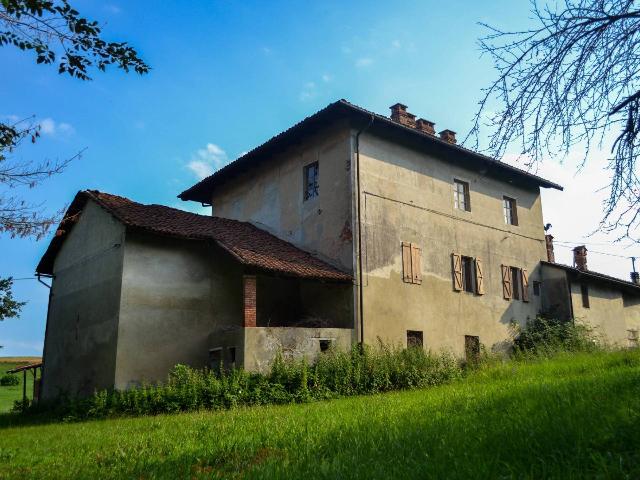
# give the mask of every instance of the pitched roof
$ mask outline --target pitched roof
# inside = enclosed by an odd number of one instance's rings
[[[542,261],[541,264],[558,268],[567,272],[579,278],[585,278],[604,283],[613,284],[629,291],[633,291],[634,294],[640,294],[640,286],[632,282],[624,280],[597,272],[589,270],[582,270],[566,265],[552,262]]]
[[[146,205],[135,202],[126,198],[93,190],[86,190],[77,193],[48,248],[36,268],[37,273],[52,274],[55,257],[84,207],[89,199],[94,201],[121,222],[128,228],[159,235],[179,238],[214,242],[229,253],[242,264],[262,270],[295,277],[336,281],[351,281],[351,276],[287,242],[246,222],[196,214],[156,204]]]
[[[299,143],[303,137],[310,135],[341,120],[348,120],[361,128],[367,127],[368,131],[392,138],[397,141],[428,151],[439,153],[442,158],[451,159],[451,153],[457,153],[455,161],[468,167],[484,171],[488,174],[505,177],[508,181],[522,184],[562,190],[562,186],[513,166],[461,146],[447,142],[434,135],[398,123],[385,116],[369,111],[342,99],[331,104],[275,136],[263,144],[250,151],[203,180],[181,193],[178,197],[183,200],[192,200],[207,203],[211,200],[210,195],[214,188],[243,173],[249,168],[271,159],[276,154],[295,144]]]

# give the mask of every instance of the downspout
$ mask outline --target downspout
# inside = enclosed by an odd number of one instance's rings
[[[372,114],[369,122],[366,127],[360,129],[356,135],[356,143],[355,147],[356,153],[356,165],[357,211],[358,233],[358,272],[359,294],[360,340],[361,345],[364,345],[364,313],[363,290],[363,266],[362,243],[361,200],[360,173],[360,160],[359,141],[360,135],[370,128],[374,122],[375,116]]]
[[[52,283],[55,277],[52,275],[47,275],[36,273],[37,281],[49,289],[48,301],[46,318],[45,329],[45,341],[43,347],[43,356],[42,360],[43,364],[40,371],[40,382],[38,403],[40,402],[40,398],[42,395],[44,382],[43,377],[44,368],[44,364],[47,342],[47,338],[49,323],[50,312],[52,295],[52,286],[43,281],[40,277],[44,276],[51,279]],[[34,390],[35,388],[35,377],[34,378]],[[35,375],[35,369],[33,374]]]

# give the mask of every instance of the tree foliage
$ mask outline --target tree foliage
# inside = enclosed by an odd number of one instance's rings
[[[13,297],[12,290],[13,280],[10,276],[9,278],[0,278],[0,321],[9,318],[18,317],[22,308],[26,303],[16,301]]]
[[[634,229],[640,224],[640,181],[637,175],[638,156],[640,152],[640,9],[634,0],[564,0],[544,5],[532,0],[534,28],[518,31],[506,31],[484,24],[490,33],[480,40],[481,50],[491,56],[499,76],[484,92],[471,134],[477,148],[481,127],[489,126],[491,133],[488,149],[490,154],[501,158],[508,148],[516,147],[531,169],[546,157],[565,157],[573,148],[584,148],[583,165],[594,148],[604,147],[611,131],[618,137],[606,147],[611,148],[609,189],[600,226],[604,231],[622,231],[622,236],[633,238]]]
[[[124,42],[109,42],[103,39],[101,27],[97,22],[83,17],[65,0],[0,0],[0,46],[12,46],[24,51],[33,53],[37,64],[57,65],[58,74],[65,74],[83,81],[90,80],[90,70],[95,69],[102,71],[112,65],[127,72],[133,71],[139,74],[146,74],[150,68],[139,56],[135,49]],[[0,231],[19,237],[42,237],[58,219],[61,212],[47,214],[44,206],[27,202],[22,195],[15,193],[17,187],[33,188],[49,177],[62,172],[80,153],[64,160],[16,161],[12,154],[23,142],[35,143],[40,135],[40,127],[33,117],[9,122],[0,120],[0,187],[4,187],[0,192]]]

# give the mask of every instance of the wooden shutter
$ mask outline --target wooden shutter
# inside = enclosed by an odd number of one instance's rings
[[[528,273],[526,269],[521,269],[520,272],[521,272],[522,286],[522,300],[525,302],[529,302],[529,284]]]
[[[406,242],[402,242],[402,255],[403,277],[403,281],[409,283],[413,282],[412,264],[411,253],[411,244]]]
[[[503,297],[506,299],[512,299],[512,288],[510,267],[505,265],[501,265],[502,273]]]
[[[483,295],[484,293],[483,265],[481,259],[477,258],[475,259],[476,293],[479,295]]]
[[[452,253],[452,268],[453,278],[454,290],[459,291],[463,289],[462,261],[461,255],[456,253]]]
[[[413,243],[411,245],[411,268],[413,276],[413,283],[418,284],[422,284],[421,261],[421,249]]]

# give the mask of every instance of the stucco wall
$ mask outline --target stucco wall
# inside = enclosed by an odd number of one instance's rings
[[[434,350],[446,349],[462,356],[464,350],[464,335],[477,335],[488,348],[503,349],[512,335],[511,322],[523,323],[539,311],[542,301],[533,294],[532,283],[540,279],[539,261],[546,257],[540,195],[537,188],[527,190],[490,177],[477,171],[465,170],[456,165],[368,134],[360,136],[364,274],[364,337],[366,343],[374,343],[378,337],[388,343],[406,345],[406,330],[423,330],[425,347]],[[453,291],[451,252],[482,259],[484,266],[485,295]],[[530,303],[503,300],[501,264],[528,269],[530,284]],[[422,285],[403,283],[401,247],[402,241],[416,243],[422,250]],[[471,212],[454,209],[453,192],[454,177],[470,184]],[[519,226],[505,225],[501,200],[504,195],[517,199]]]
[[[45,341],[42,398],[49,399],[61,393],[74,394],[90,394],[97,388],[107,388],[113,386],[115,370],[118,315],[121,287],[121,278],[123,254],[124,226],[90,200],[64,243],[54,263],[54,271]]]
[[[244,337],[245,349],[244,368],[252,371],[267,372],[278,352],[282,352],[284,358],[300,360],[304,357],[308,363],[313,363],[321,352],[320,347],[320,339],[331,340],[331,347],[345,351],[350,348],[352,339],[352,330],[339,328],[298,328],[276,327],[245,328]]]
[[[207,365],[210,336],[218,330],[240,325],[242,320],[241,274],[239,266],[220,250],[205,243],[149,236],[129,233],[127,237],[124,256],[123,283],[118,339],[115,385],[119,390],[144,382],[164,381],[170,369],[179,362],[199,369]]]
[[[306,139],[304,143],[271,159],[262,166],[248,170],[242,177],[229,182],[212,193],[213,215],[250,222],[297,246],[316,254],[321,258],[350,272],[353,266],[352,238],[350,144],[349,129],[337,127],[317,136]],[[303,201],[303,167],[315,161],[319,162],[319,196]]]

